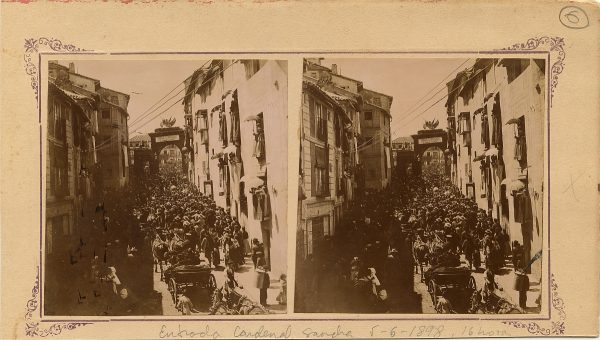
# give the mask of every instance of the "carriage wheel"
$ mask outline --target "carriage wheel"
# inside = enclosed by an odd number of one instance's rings
[[[216,281],[214,276],[212,273],[209,277],[208,281],[207,286],[209,292],[213,292],[217,287]]]
[[[174,303],[176,304],[177,302],[177,285],[174,279],[172,278],[171,278],[168,283],[168,290],[170,291],[173,302]]]

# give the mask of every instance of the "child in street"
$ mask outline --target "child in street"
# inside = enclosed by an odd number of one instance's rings
[[[280,277],[280,285],[281,283],[280,291],[276,299],[280,305],[284,305],[287,304],[287,278],[286,274],[281,274]]]

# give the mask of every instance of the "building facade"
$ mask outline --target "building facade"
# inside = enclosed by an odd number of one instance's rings
[[[100,81],[76,73],[73,62],[68,67],[49,61],[47,116],[46,124],[47,134],[45,140],[46,155],[45,194],[45,248],[47,264],[56,266],[67,265],[82,236],[88,231],[97,198],[101,196],[107,182],[103,173],[103,165],[113,162],[113,155],[103,152],[102,137],[103,130],[100,113],[105,106]],[[126,119],[122,123],[126,132]]]
[[[448,85],[449,94],[447,103],[449,147],[453,159],[451,173],[452,181],[467,196],[476,201],[478,206],[500,222],[501,226],[507,231],[512,241],[518,241],[523,247],[526,264],[537,252],[542,251],[543,239],[543,227],[545,119],[545,104],[546,89],[544,60],[530,59],[478,59],[472,67],[460,73]],[[541,261],[536,261],[531,267],[531,273],[541,276]]]
[[[391,118],[390,109],[393,97],[363,88],[360,92],[363,102],[360,118],[361,120],[360,124],[362,129],[361,134],[364,141],[359,148],[360,162],[363,166],[365,179],[365,189],[378,191],[386,188],[391,182],[391,135],[390,126]]]
[[[70,63],[69,68],[53,61],[49,61],[49,79],[57,79],[63,89],[94,100],[96,106],[93,114],[97,133],[94,137],[94,147],[98,160],[97,165],[93,170],[96,183],[103,189],[117,189],[127,185],[129,173],[128,169],[129,163],[128,141],[129,137],[127,120],[128,116],[127,109],[129,101],[129,95],[102,87],[99,80],[82,75],[76,72],[74,63]]]
[[[118,189],[127,185],[129,178],[129,155],[128,146],[129,136],[127,120],[129,116],[127,110],[129,99],[129,95],[105,88],[100,88],[98,92],[101,98],[99,124],[101,145],[98,149],[102,162],[103,185],[105,189]]]
[[[391,167],[390,120],[389,109],[391,105],[392,97],[363,88],[363,82],[340,75],[335,64],[330,68],[322,66],[318,60],[307,59],[304,63],[300,131],[299,190],[297,242],[298,256],[306,257],[319,251],[320,244],[334,234],[345,212],[355,198],[366,190],[380,190],[388,186],[391,180]]]
[[[414,141],[412,137],[398,137],[392,141],[392,164],[393,170],[396,175],[402,177],[406,176],[412,168],[412,164],[414,160]]]
[[[225,209],[245,227],[251,239],[256,238],[265,245],[266,261],[277,275],[287,272],[287,158],[287,62],[271,60],[212,60],[208,65],[196,71],[185,81],[186,93],[184,100],[185,117],[192,117],[191,128],[193,137],[190,141],[190,153],[193,159],[192,181],[205,194],[213,197],[217,205]]]

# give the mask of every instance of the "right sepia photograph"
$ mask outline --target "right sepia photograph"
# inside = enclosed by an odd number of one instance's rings
[[[500,56],[484,58],[480,55],[470,58],[305,58],[303,64],[300,133],[298,211],[294,308],[296,313],[485,314],[541,314],[544,293],[542,251],[548,235],[544,226],[547,110],[546,60]]]

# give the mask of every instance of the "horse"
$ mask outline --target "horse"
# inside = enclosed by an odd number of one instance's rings
[[[163,265],[163,261],[166,265],[167,259],[168,247],[166,243],[160,242],[156,242],[153,244],[152,251],[154,260],[155,268],[155,272],[158,272],[158,268],[156,267],[160,267],[160,272],[161,276],[160,279],[162,282],[163,278],[163,272],[164,270]]]
[[[428,261],[429,253],[429,247],[424,243],[419,241],[414,244],[413,249],[413,257],[415,261],[415,274],[418,274],[420,269],[421,278],[421,282],[425,281],[424,280],[424,273],[423,266],[428,264],[429,260]]]

